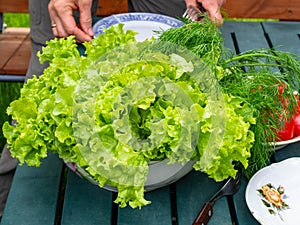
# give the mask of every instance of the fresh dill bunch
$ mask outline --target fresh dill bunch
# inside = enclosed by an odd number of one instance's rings
[[[262,111],[267,111],[265,109],[272,110],[273,112],[286,111],[288,119],[297,107],[297,100],[294,95],[294,92],[299,90],[300,76],[300,63],[297,58],[297,56],[291,53],[278,51],[271,49],[254,49],[231,57],[226,60],[220,60],[220,65],[219,66],[223,68],[223,76],[219,81],[224,90],[229,92],[234,95],[241,97],[248,101],[254,107]],[[284,99],[288,100],[288,104],[283,104]]]
[[[220,31],[217,26],[212,20],[207,16],[203,17],[201,22],[192,22],[190,21],[178,28],[171,28],[161,33],[159,37],[159,41],[168,42],[179,45],[186,48],[201,58],[203,61],[212,66],[216,65],[222,51],[224,47],[224,42]]]
[[[275,147],[269,144],[276,142],[276,131],[282,129],[286,121],[290,120],[297,107],[297,100],[293,93],[298,90],[300,79],[300,65],[296,55],[290,53],[266,49],[255,49],[236,55],[230,55],[230,57],[224,60],[220,60],[220,65],[223,69],[223,76],[219,81],[224,92],[231,94],[240,98],[253,109],[256,120],[256,124],[249,128],[254,132],[255,140],[251,150],[251,156],[249,160],[249,166],[245,172],[246,176],[249,178],[258,170],[267,165]]]
[[[204,16],[201,22],[194,22],[188,21],[182,26],[178,28],[171,28],[159,34],[159,41],[167,43],[171,43],[179,45],[189,50],[199,57],[210,68],[212,73],[218,80],[222,91],[226,93],[241,99],[246,104],[252,108],[257,123],[250,127],[255,136],[255,141],[251,150],[251,156],[248,160],[249,167],[244,172],[249,179],[256,171],[267,165],[274,150],[274,146],[269,144],[276,141],[276,131],[282,128],[286,120],[290,120],[297,107],[297,101],[294,95],[294,90],[299,92],[300,74],[300,65],[299,56],[289,53],[265,48],[259,49],[255,49],[236,54],[231,50],[224,47],[224,41],[221,33],[217,25],[208,16]],[[166,43],[162,52],[173,51]]]

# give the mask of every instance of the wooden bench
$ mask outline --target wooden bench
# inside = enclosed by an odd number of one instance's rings
[[[4,24],[4,17],[3,13],[11,12],[12,13],[28,13],[27,5],[27,1],[7,1],[1,0],[0,3],[0,50],[1,54],[0,61],[0,81],[8,81],[11,79],[17,81],[23,81],[28,65],[30,57],[30,52],[31,50],[30,46],[29,33],[29,28],[9,28],[5,29]]]
[[[288,0],[290,1],[275,0],[227,0],[224,6],[224,10],[229,18],[261,18],[278,19],[282,21],[300,21],[300,6],[299,8],[300,0]]]
[[[0,81],[18,81],[23,82],[25,77],[24,76],[27,70],[30,58],[31,50],[29,35],[30,29],[28,28],[4,28],[4,13],[28,13],[28,0],[9,1],[5,0],[0,0],[0,68]],[[99,1],[97,15],[101,17],[110,15],[116,13],[120,13],[128,11],[127,0],[115,0],[113,1]]]

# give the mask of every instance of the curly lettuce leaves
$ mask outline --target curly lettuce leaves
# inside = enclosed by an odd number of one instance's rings
[[[220,103],[216,102],[208,102],[207,111],[203,117],[206,125],[200,124],[201,130],[198,145],[198,150],[201,157],[194,166],[195,170],[200,170],[208,174],[209,176],[217,181],[221,181],[227,178],[229,175],[235,178],[237,171],[235,162],[240,162],[245,169],[248,165],[248,159],[251,155],[250,150],[254,141],[254,136],[253,132],[249,132],[250,126],[256,122],[252,115],[252,112],[242,108],[250,108],[238,99],[232,96],[224,95],[226,105],[224,110],[225,120],[224,131],[211,131],[212,127],[209,121],[215,116],[211,115],[217,110],[219,110]],[[213,140],[213,144],[220,145],[217,147],[218,151],[212,151],[210,146],[205,140],[207,136],[211,136],[211,132],[223,132],[222,137]],[[248,117],[248,121],[244,119]],[[223,127],[218,127],[219,129]]]
[[[39,166],[41,159],[46,157],[48,151],[56,152],[65,162],[73,162],[86,171],[102,186],[111,185],[118,188],[117,202],[122,208],[129,204],[132,208],[141,207],[151,202],[144,199],[144,186],[146,182],[150,161],[168,159],[168,163],[185,163],[192,160],[196,162],[194,168],[202,171],[218,181],[236,174],[236,162],[246,167],[254,137],[249,128],[254,119],[246,104],[231,96],[223,96],[213,75],[198,57],[181,47],[167,43],[168,49],[167,53],[160,50],[165,48],[164,43],[148,40],[137,43],[134,38],[135,32],[124,32],[122,24],[110,28],[89,43],[83,43],[87,50],[82,57],[77,50],[74,38],[58,39],[49,42],[40,55],[40,61],[49,61],[50,65],[39,78],[33,77],[24,86],[19,99],[11,103],[8,112],[17,121],[16,125],[5,124],[3,130],[13,156],[23,163],[33,166]]]

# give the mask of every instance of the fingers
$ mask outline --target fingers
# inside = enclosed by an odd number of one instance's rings
[[[74,35],[77,42],[91,41],[93,34],[90,30],[92,30],[91,25],[92,27],[91,11],[91,0],[50,0],[48,7],[49,13],[51,19],[52,25],[55,24],[55,27],[52,26],[52,30],[55,37],[66,37],[72,35]],[[73,16],[73,11],[78,9],[80,13],[80,20],[84,21],[82,25],[77,25]],[[90,2],[90,6],[89,4],[81,4],[82,1]],[[84,7],[82,10],[81,5]]]
[[[195,7],[199,8],[199,4],[202,6],[200,7],[206,10],[210,18],[218,24],[221,25],[223,24],[223,18],[220,10],[225,0],[185,0],[186,4],[186,5],[189,9],[189,7],[195,8]],[[201,9],[200,10],[201,12]]]
[[[52,22],[51,21],[52,27],[52,31],[55,37],[65,37],[67,36],[67,32],[65,30],[63,26],[60,18],[57,13],[57,12],[54,7],[54,2],[56,1],[50,1],[49,6],[48,4],[48,9],[50,17]]]
[[[80,21],[80,25],[83,31],[90,36],[93,36],[94,34],[93,30],[92,29],[92,18],[91,13],[92,1],[88,0],[81,0],[83,1],[79,1],[79,7]]]
[[[221,25],[223,24],[223,18],[221,12],[221,8],[224,2],[224,0],[200,0],[202,1],[198,0],[198,2],[202,4],[203,8],[207,11],[210,18],[218,24]]]

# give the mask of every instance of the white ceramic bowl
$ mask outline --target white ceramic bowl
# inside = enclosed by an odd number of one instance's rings
[[[193,169],[194,161],[190,161],[184,164],[168,164],[168,160],[161,161],[154,161],[149,163],[149,170],[146,183],[144,187],[146,191],[151,191],[168,185],[177,181],[183,177],[187,174]],[[98,184],[83,168],[79,167],[75,164],[71,163],[67,163],[67,166],[78,175],[86,179],[93,184],[98,185]],[[117,192],[117,188],[106,184],[103,188],[112,191]]]

